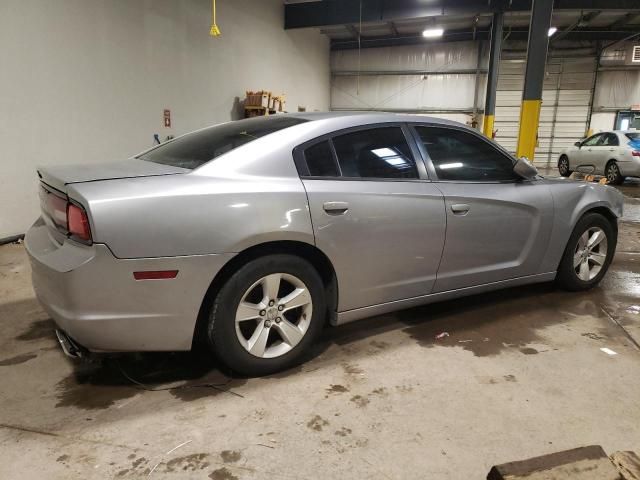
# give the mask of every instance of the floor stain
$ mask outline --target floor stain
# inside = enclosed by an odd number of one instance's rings
[[[242,457],[242,455],[240,451],[225,450],[220,453],[220,455],[224,463],[234,463],[239,461]]]
[[[225,467],[218,469],[211,472],[208,477],[213,480],[238,480],[238,477],[236,476],[229,470]]]
[[[356,404],[358,408],[362,408],[366,406],[366,405],[370,403],[369,399],[360,395],[355,395],[349,400],[352,402]]]
[[[315,415],[307,424],[307,428],[317,431],[322,431],[324,427],[329,425],[329,422],[325,419],[318,415]]]
[[[42,339],[55,339],[55,323],[50,319],[36,321],[30,324],[27,330],[15,338],[16,340],[23,341],[30,341]]]
[[[58,462],[62,463],[67,461],[68,459],[69,461],[70,456],[66,454],[62,454],[64,455],[60,455],[56,460]]]
[[[335,432],[334,433],[335,435],[344,437],[352,433],[352,430],[348,428],[344,427],[342,427],[342,428]]]
[[[24,354],[11,357],[6,359],[0,360],[0,366],[10,366],[25,363],[37,357],[37,354]]]
[[[344,393],[349,391],[350,390],[346,387],[342,385],[338,384],[332,384],[328,389],[327,387],[326,391],[331,394],[334,393]]]
[[[521,353],[525,354],[526,355],[532,355],[537,354],[540,352],[534,348],[529,347],[525,347],[519,349]]]
[[[346,373],[350,375],[358,375],[363,373],[363,370],[358,366],[354,364],[346,363],[342,363],[342,367],[345,372]]]
[[[189,455],[175,458],[165,463],[165,472],[186,471],[194,471],[201,470],[209,466],[211,464],[205,459],[209,456],[207,453],[197,453]]]

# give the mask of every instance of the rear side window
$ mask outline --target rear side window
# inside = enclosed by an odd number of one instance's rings
[[[324,141],[309,147],[303,152],[310,176],[321,176],[336,177],[340,175],[328,140]]]
[[[341,172],[343,177],[362,178],[408,179],[419,178],[415,162],[402,130],[400,127],[381,127],[352,132],[334,137],[333,142],[336,151]]]
[[[212,160],[221,155],[261,137],[307,121],[303,119],[284,116],[270,116],[239,120],[207,128],[185,135],[151,150],[137,157],[137,158],[151,162],[189,169],[194,169]]]
[[[514,180],[516,176],[513,171],[513,161],[494,147],[490,143],[475,135],[460,130],[434,127],[416,127],[419,137],[433,164],[440,180],[459,181],[503,181]]]

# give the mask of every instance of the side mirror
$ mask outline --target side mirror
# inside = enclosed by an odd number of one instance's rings
[[[582,144],[580,141],[578,141],[574,143],[574,145],[580,148]]]
[[[521,177],[528,180],[535,178],[538,174],[537,168],[525,157],[520,157],[516,162],[513,169],[516,174]]]

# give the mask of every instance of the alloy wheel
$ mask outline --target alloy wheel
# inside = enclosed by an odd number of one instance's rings
[[[609,183],[613,183],[614,182],[618,179],[619,175],[619,169],[616,163],[610,163],[607,169],[606,176]]]
[[[309,328],[312,316],[312,298],[307,286],[298,278],[292,275],[284,273],[274,273],[263,277],[250,286],[242,297],[236,311],[235,322],[235,328],[238,340],[247,352],[259,358],[274,358],[285,354],[294,348],[302,339]]]
[[[605,232],[600,227],[593,227],[588,229],[579,237],[574,254],[573,263],[574,270],[579,279],[585,281],[589,281],[596,277],[601,270],[607,258],[607,250],[608,244]]]
[[[568,173],[569,169],[568,160],[564,157],[560,159],[559,166],[559,170],[561,175],[565,175]]]

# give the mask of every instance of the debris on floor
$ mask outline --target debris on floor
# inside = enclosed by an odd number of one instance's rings
[[[606,347],[604,347],[600,348],[601,351],[609,355],[617,355],[617,352],[614,351]]]
[[[449,336],[449,333],[447,332],[443,332],[435,336],[436,339],[441,339]]]
[[[536,457],[525,460],[512,462],[492,467],[486,480],[516,480],[520,479],[535,480],[640,480],[640,457],[633,452],[616,452],[610,458],[600,445],[592,445]]]

